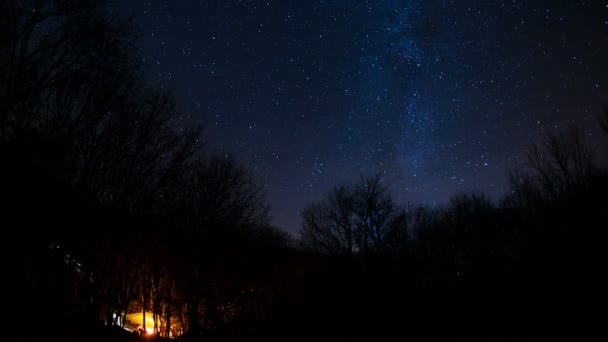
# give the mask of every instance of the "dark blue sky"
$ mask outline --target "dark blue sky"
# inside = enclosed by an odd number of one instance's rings
[[[496,199],[506,191],[508,170],[523,163],[527,148],[548,132],[574,122],[586,128],[592,139],[599,140],[594,120],[608,99],[608,1],[250,1],[149,1],[124,2],[119,8],[127,14],[133,14],[141,32],[141,54],[147,74],[154,84],[174,89],[178,104],[188,119],[206,124],[204,136],[212,148],[224,150],[252,168],[260,183],[265,185],[275,225],[294,233],[299,227],[299,211],[309,202],[320,199],[333,184],[355,181],[361,174],[384,173],[397,200],[441,204],[457,191],[484,191]]]

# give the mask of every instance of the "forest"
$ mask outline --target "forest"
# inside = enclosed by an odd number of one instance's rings
[[[364,175],[348,184],[336,184],[324,197],[302,209],[300,236],[292,236],[272,224],[263,187],[249,168],[225,153],[205,147],[204,130],[183,117],[170,90],[153,88],[145,79],[137,49],[138,34],[130,19],[113,17],[100,1],[42,1],[0,1],[0,211],[2,218],[7,311],[10,319],[4,330],[16,340],[100,340],[178,339],[191,341],[245,339],[288,340],[386,340],[390,339],[510,341],[529,340],[590,340],[605,334],[605,268],[608,219],[608,172],[581,128],[573,127],[548,135],[543,143],[529,149],[527,163],[512,169],[509,193],[497,202],[482,193],[458,193],[438,207],[398,202],[381,175]],[[596,118],[608,135],[608,110]]]

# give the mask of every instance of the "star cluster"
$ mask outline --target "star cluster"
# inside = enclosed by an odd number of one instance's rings
[[[484,191],[496,199],[506,191],[508,170],[524,161],[527,148],[547,132],[573,122],[587,128],[592,138],[600,134],[594,129],[594,119],[608,99],[608,4],[604,1],[377,1],[135,1],[117,5],[125,13],[133,13],[141,34],[141,58],[151,80],[161,86],[174,89],[180,107],[191,120],[205,124],[205,137],[211,147],[222,149],[250,167],[266,189],[275,225],[294,233],[299,227],[299,211],[308,203],[319,198],[334,184],[356,180],[361,174],[384,173],[397,200],[441,204],[457,191]]]

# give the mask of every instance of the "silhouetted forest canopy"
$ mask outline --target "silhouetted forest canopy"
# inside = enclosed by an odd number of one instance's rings
[[[2,1],[0,11],[0,200],[7,267],[4,282],[15,286],[4,294],[11,298],[7,310],[13,322],[6,328],[19,340],[50,336],[66,339],[110,340],[136,338],[122,333],[118,326],[137,331],[138,324],[159,338],[223,339],[241,337],[246,338],[324,340],[411,338],[471,340],[586,339],[605,333],[605,268],[608,219],[608,170],[599,164],[595,148],[577,126],[550,134],[542,144],[530,148],[528,162],[512,170],[509,193],[497,203],[482,193],[457,193],[442,207],[398,203],[382,175],[365,175],[349,184],[337,184],[324,197],[302,209],[302,225],[298,239],[273,226],[262,187],[248,168],[225,154],[206,149],[201,128],[184,119],[169,92],[151,87],[145,80],[134,44],[138,37],[130,19],[116,17],[103,1]],[[598,120],[608,134],[608,112]]]

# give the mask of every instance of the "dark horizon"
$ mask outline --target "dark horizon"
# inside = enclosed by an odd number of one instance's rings
[[[466,8],[448,1],[390,1],[349,6],[347,2],[202,1],[125,3],[111,1],[1,0],[0,4],[0,223],[3,228],[9,323],[3,335],[29,341],[178,342],[249,340],[278,341],[408,340],[471,341],[595,341],[605,333],[606,265],[608,258],[608,5],[591,2],[477,2]]]
[[[249,1],[243,2],[174,2],[141,0],[117,4],[120,13],[133,14],[141,35],[142,62],[152,83],[175,90],[179,106],[189,120],[206,123],[203,136],[212,148],[224,150],[253,169],[255,176],[266,189],[275,225],[293,234],[300,228],[300,212],[307,203],[320,200],[334,183],[355,182],[363,175],[382,173],[400,202],[443,204],[457,192],[484,192],[496,200],[507,192],[509,169],[526,162],[526,150],[552,130],[560,130],[571,122],[602,138],[596,123],[608,96],[608,9],[603,1],[579,2],[548,1],[456,4],[451,2],[412,0],[354,4],[348,1],[320,2]]]

